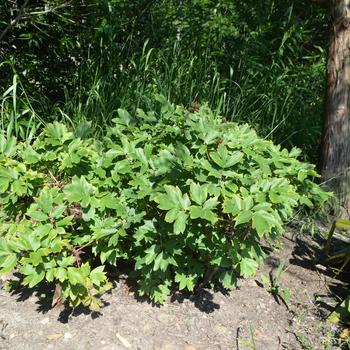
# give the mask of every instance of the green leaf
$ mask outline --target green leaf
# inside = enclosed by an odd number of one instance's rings
[[[186,228],[187,218],[188,220],[188,215],[183,212],[180,212],[174,224],[174,232],[175,234],[179,234],[184,232]]]
[[[197,204],[201,205],[206,201],[207,195],[207,190],[206,186],[200,185],[193,182],[192,182],[190,186],[190,193],[191,197]]]
[[[104,271],[104,266],[99,266],[92,270],[90,274],[90,278],[93,284],[97,286],[100,286],[106,279],[106,274]]]
[[[56,219],[62,216],[62,215],[65,211],[67,207],[65,204],[61,204],[59,205],[53,209],[51,211],[50,216],[55,219]]]
[[[221,274],[220,279],[220,280],[224,288],[229,289],[233,288],[236,286],[237,282],[237,277],[235,272],[233,271],[225,271]]]
[[[154,264],[153,271],[157,271],[159,269],[163,259],[163,252],[160,252],[157,256],[154,261]]]
[[[156,303],[158,303],[163,304],[166,300],[170,292],[169,286],[165,284],[159,284],[153,292],[153,298]]]
[[[33,266],[37,266],[43,262],[43,258],[42,260],[43,254],[42,249],[40,249],[34,252],[32,252],[29,254],[29,258],[31,261]]]
[[[241,224],[247,223],[248,222],[252,219],[252,215],[253,215],[251,211],[247,210],[240,212],[236,218],[235,219],[235,227]]]
[[[80,177],[74,176],[71,184],[65,186],[64,191],[66,197],[69,202],[76,202],[80,203],[82,207],[87,207],[91,201],[91,197],[95,191],[95,190],[94,186],[93,186],[87,182],[84,176]]]
[[[39,265],[34,268],[31,266],[30,272],[29,274],[24,272],[26,270],[21,269],[21,271],[22,273],[28,275],[24,278],[23,283],[24,285],[28,285],[30,289],[31,288],[32,288],[39,283],[45,278],[45,270],[43,266],[41,265]]]
[[[72,138],[73,134],[68,132],[66,126],[57,122],[55,122],[55,123],[47,125],[45,129],[46,140],[45,141],[49,144],[55,146],[63,144],[68,139]]]
[[[176,208],[174,208],[167,212],[167,213],[165,217],[165,221],[169,223],[171,223],[175,221],[178,217],[180,213],[180,211]]]
[[[119,200],[112,194],[108,194],[106,195],[100,199],[100,202],[102,206],[107,208],[114,209],[119,209],[120,205]]]
[[[211,158],[219,167],[224,168],[225,168],[226,163],[225,162],[220,156],[217,152],[211,152],[210,155]]]
[[[57,220],[56,226],[59,227],[68,227],[72,225],[72,222],[74,217],[71,215],[72,216],[68,216],[58,221]]]
[[[143,262],[147,265],[151,264],[155,259],[160,251],[161,251],[160,247],[157,245],[155,244],[146,250],[145,251],[146,255],[143,260],[145,261]]]
[[[269,290],[271,287],[271,283],[269,277],[262,273],[260,276],[261,278],[262,283],[265,289]]]
[[[26,148],[22,154],[23,161],[28,164],[33,164],[37,163],[40,159],[41,158],[39,153],[36,152],[31,146],[27,145]]]
[[[218,218],[216,214],[212,211],[208,209],[203,209],[202,215],[201,217],[206,220],[214,224],[218,221]]]
[[[5,138],[4,136],[0,134],[0,154],[2,153],[9,157],[11,157],[15,154],[16,150],[16,138],[13,136]]]
[[[218,198],[216,197],[212,198],[210,198],[203,204],[203,208],[206,209],[212,209],[216,208],[216,207],[218,203]]]
[[[39,196],[36,201],[39,207],[44,213],[49,214],[52,209],[53,203],[53,199],[49,189],[48,188],[44,188],[41,192]]]
[[[6,192],[11,182],[12,183],[14,180],[18,179],[18,172],[13,169],[9,168],[5,168],[1,166],[0,167],[0,192]]]
[[[289,288],[287,287],[285,288],[283,288],[280,293],[280,296],[287,306],[290,306],[291,296],[291,292]]]
[[[236,216],[242,209],[242,201],[240,197],[236,195],[232,195],[232,197],[224,199],[223,208],[224,213],[228,213],[234,215],[232,216]]]
[[[129,113],[125,110],[121,108],[120,108],[117,110],[118,112],[119,119],[116,119],[117,122],[125,125],[129,125],[131,121],[131,118]]]
[[[158,203],[158,208],[162,210],[170,210],[174,208],[176,208],[176,204],[167,196],[169,195],[161,194],[157,194],[159,195],[155,196],[154,201]]]
[[[243,201],[242,206],[244,209],[244,210],[248,211],[249,210],[253,207],[254,203],[253,198],[250,196],[246,196],[248,197],[245,197]]]
[[[33,212],[28,212],[29,216],[33,219],[40,222],[48,220],[48,215],[47,215],[44,213],[40,211],[31,211]]]
[[[275,226],[276,221],[275,217],[271,214],[263,210],[259,210],[253,214],[252,221],[252,226],[257,232],[260,237],[261,237],[266,233],[270,232],[271,228]]]
[[[67,274],[69,282],[73,285],[79,284],[84,285],[85,283],[84,277],[79,269],[74,267],[68,267],[67,272]]]
[[[300,197],[300,203],[305,205],[309,207],[309,208],[313,208],[314,206],[312,202],[307,196],[304,195]]]
[[[47,268],[45,277],[48,282],[53,282],[55,278],[56,274],[56,268],[50,268],[52,269],[48,269]]]
[[[86,222],[87,222],[94,219],[96,214],[96,210],[93,206],[89,206],[85,208],[83,208],[82,219]]]
[[[190,209],[190,215],[191,219],[194,219],[201,218],[211,222],[213,225],[216,221],[217,223],[218,218],[216,214],[212,211],[208,209],[203,208],[198,206],[191,206]]]
[[[237,151],[233,152],[232,152],[228,158],[225,165],[225,168],[231,167],[236,164],[241,162],[244,156],[245,155],[241,152]]]
[[[64,267],[58,267],[56,270],[56,278],[62,283],[68,278],[67,271]]]
[[[257,261],[254,260],[249,258],[242,258],[241,262],[240,263],[240,273],[244,278],[254,276],[257,270],[259,265],[258,265]]]
[[[4,255],[6,256],[5,259],[1,258],[1,254],[0,257],[0,274],[2,274],[9,273],[13,271],[17,264],[17,255],[14,253],[9,253],[8,255]]]
[[[190,215],[191,219],[195,219],[200,218],[202,217],[203,209],[202,207],[198,206],[191,206],[190,209]]]
[[[197,279],[197,277],[192,275],[185,275],[187,274],[177,272],[175,275],[175,282],[179,283],[179,290],[182,290],[186,288],[188,290],[192,292],[193,291],[195,286],[195,282]]]
[[[22,240],[28,250],[36,251],[41,245],[40,240],[37,236],[33,235],[21,235],[20,239]]]
[[[24,196],[27,192],[27,187],[25,183],[21,180],[15,180],[12,184],[12,190],[19,196]]]

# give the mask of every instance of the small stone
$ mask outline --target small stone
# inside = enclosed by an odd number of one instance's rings
[[[64,334],[64,341],[68,341],[73,338],[73,335],[71,333],[67,332]]]

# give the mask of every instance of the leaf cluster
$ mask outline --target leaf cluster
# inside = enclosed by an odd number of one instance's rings
[[[221,282],[225,288],[234,287],[238,276],[253,276],[265,255],[261,247],[262,241],[272,244],[283,234],[283,222],[293,215],[293,210],[300,205],[312,206],[321,204],[330,196],[312,181],[317,175],[312,165],[298,161],[299,150],[287,151],[267,140],[259,138],[249,126],[225,122],[205,107],[191,113],[183,108],[169,104],[159,95],[161,106],[158,114],[137,109],[135,116],[121,109],[102,141],[79,137],[60,123],[48,124],[31,145],[17,141],[4,135],[0,135],[0,273],[8,273],[16,269],[23,277],[22,283],[31,288],[43,281],[55,283],[61,291],[61,298],[76,306],[81,303],[92,308],[100,307],[98,296],[110,287],[105,267],[116,266],[119,260],[125,260],[134,265],[139,294],[149,296],[156,302],[163,303],[175,284],[179,289],[193,292],[200,284]]]

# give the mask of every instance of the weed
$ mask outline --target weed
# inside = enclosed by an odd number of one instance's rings
[[[251,322],[249,322],[249,324],[248,328],[250,340],[246,340],[241,338],[238,339],[238,342],[248,347],[252,350],[257,350],[257,348],[255,340],[254,332],[253,327]]]
[[[265,274],[261,274],[261,280],[264,287],[276,298],[280,298],[287,308],[289,308],[290,304],[291,295],[290,290],[288,287],[283,288],[280,283],[282,273],[288,268],[284,269],[284,263],[281,262],[278,267],[275,274],[273,274],[271,270],[269,277],[268,278]]]

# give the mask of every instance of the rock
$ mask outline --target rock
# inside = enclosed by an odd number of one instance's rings
[[[71,333],[67,332],[65,333],[64,334],[64,341],[68,341],[73,338],[73,335]]]

